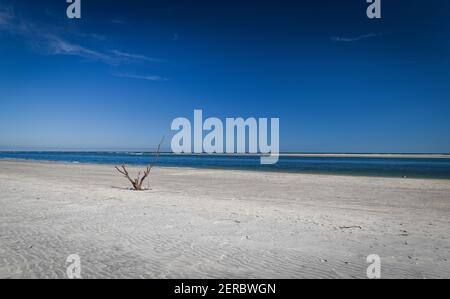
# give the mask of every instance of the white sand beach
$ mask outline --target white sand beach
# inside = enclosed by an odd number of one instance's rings
[[[239,171],[156,168],[151,175],[151,190],[142,192],[128,191],[128,182],[116,173],[112,166],[9,161],[0,161],[0,278],[66,278],[67,256],[77,254],[81,257],[82,278],[366,278],[366,256],[377,253],[381,258],[381,278],[450,278],[450,180],[406,179],[273,173]]]

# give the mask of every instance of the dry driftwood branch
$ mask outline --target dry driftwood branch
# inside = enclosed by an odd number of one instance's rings
[[[125,165],[118,167],[116,165],[115,169],[126,178],[127,178],[130,183],[132,184],[133,188],[133,190],[138,191],[142,191],[143,189],[143,185],[145,181],[148,177],[149,176],[154,165],[153,164],[149,164],[146,168],[143,173],[143,175],[141,178],[141,172],[140,170],[136,178],[131,178],[127,169]],[[164,140],[164,136],[158,146],[156,154],[156,160],[159,159],[161,146]]]

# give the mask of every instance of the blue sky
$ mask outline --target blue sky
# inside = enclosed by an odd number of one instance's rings
[[[146,1],[82,0],[82,20],[68,20],[65,14],[67,5],[64,0],[0,0],[0,149],[146,150],[154,148],[163,134],[170,140],[170,124],[175,117],[192,117],[194,109],[203,109],[206,117],[280,117],[280,150],[307,152],[450,152],[450,3],[445,0],[419,1],[382,1],[382,20],[369,20],[365,13],[367,5],[364,0],[332,1],[253,1]]]

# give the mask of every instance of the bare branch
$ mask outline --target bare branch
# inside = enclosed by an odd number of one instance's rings
[[[143,174],[142,179],[141,176],[142,172],[140,170],[136,178],[133,180],[130,176],[127,170],[125,165],[122,165],[121,168],[120,168],[116,166],[115,169],[121,174],[129,180],[132,185],[134,190],[139,191],[143,190],[142,185],[143,187],[143,184],[150,174],[152,169],[153,169],[153,165],[149,164],[144,171]],[[160,151],[162,144],[164,140],[164,136],[157,147],[156,156],[155,164],[160,155]]]
[[[119,167],[115,167],[116,170],[127,178],[133,186],[134,189],[138,191],[136,181],[133,181],[129,175],[129,174],[124,164],[120,167],[122,168],[121,170]]]
[[[153,169],[153,165],[151,163],[150,166],[149,164],[144,172],[144,175],[140,181],[139,184],[139,185],[141,189],[144,182],[150,174],[152,169]],[[162,137],[162,138],[157,148],[156,155],[156,159],[155,164],[158,159],[160,155],[160,151],[162,144],[164,141],[165,137]]]

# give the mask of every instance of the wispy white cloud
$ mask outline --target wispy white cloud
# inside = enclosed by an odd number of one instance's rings
[[[67,55],[80,57],[99,61],[110,64],[117,64],[120,62],[111,55],[70,42],[63,38],[58,30],[57,30],[33,23],[23,18],[14,15],[11,9],[0,8],[0,30],[6,31],[10,34],[21,37],[25,42],[40,53],[44,53],[48,55]]]
[[[4,26],[8,24],[10,21],[12,17],[12,15],[11,15],[6,12],[0,11],[0,26]]]
[[[142,55],[128,53],[124,51],[114,50],[99,50],[69,41],[65,36],[69,36],[77,38],[83,37],[84,39],[88,38],[92,40],[97,41],[105,38],[101,36],[93,34],[86,34],[72,28],[65,30],[58,28],[45,26],[41,24],[36,24],[25,19],[15,15],[12,8],[5,8],[0,6],[0,31],[5,31],[9,33],[20,37],[33,49],[40,53],[48,55],[61,55],[74,56],[96,61],[115,66],[136,61],[145,62],[163,62],[163,60]]]
[[[113,57],[104,54],[98,51],[86,48],[80,45],[70,43],[57,37],[53,37],[48,39],[48,46],[51,54],[58,55],[65,55],[76,56],[92,60],[100,61],[106,63],[113,65],[120,63]]]
[[[168,81],[169,79],[156,75],[140,75],[129,73],[112,73],[113,76],[120,78],[137,79],[141,80],[157,82],[161,82]]]
[[[354,37],[332,37],[331,40],[335,42],[354,42],[370,38],[382,36],[385,34],[383,33],[368,33],[370,34],[366,34]]]
[[[149,57],[144,55],[136,54],[129,53],[118,50],[112,50],[111,53],[115,56],[121,58],[130,60],[154,62],[163,62],[165,61],[157,58]]]
[[[4,29],[8,28],[10,24],[14,18],[14,13],[12,9],[1,6],[1,3],[0,5],[0,29]]]

